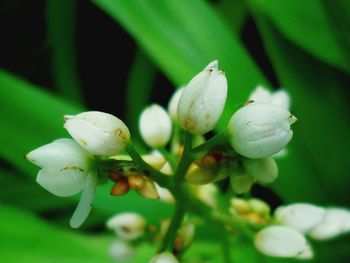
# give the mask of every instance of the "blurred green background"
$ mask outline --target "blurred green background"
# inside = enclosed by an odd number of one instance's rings
[[[350,2],[339,0],[226,0],[207,1],[162,0],[50,0],[44,1],[0,0],[0,182],[0,262],[112,262],[106,252],[113,237],[105,231],[104,222],[110,216],[121,211],[138,211],[152,224],[170,215],[172,208],[157,201],[148,201],[131,194],[120,198],[109,197],[110,185],[99,187],[91,216],[80,231],[69,230],[68,220],[75,207],[77,198],[57,198],[39,187],[35,182],[37,169],[22,158],[29,151],[60,137],[69,137],[62,126],[64,114],[72,114],[88,109],[104,111],[120,116],[129,125],[134,140],[140,143],[137,128],[139,110],[152,101],[165,105],[174,88],[184,84],[210,61],[218,59],[227,76],[229,84],[229,96],[219,129],[224,127],[232,113],[241,105],[257,84],[264,84],[272,88],[285,87],[292,95],[292,112],[299,120],[294,127],[294,139],[288,148],[289,156],[278,161],[280,176],[272,186],[273,191],[262,188],[252,189],[255,195],[266,199],[274,206],[282,203],[303,202],[350,207],[349,185],[350,141],[349,93],[350,79]],[[184,258],[193,262],[222,262],[220,245],[213,229],[204,228],[199,230],[195,242]],[[350,237],[343,237],[324,243],[315,243],[316,255],[314,262],[350,262]],[[232,246],[233,262],[292,262],[292,260],[276,260],[259,255],[250,244],[243,243]],[[156,249],[142,244],[133,262],[146,262]]]

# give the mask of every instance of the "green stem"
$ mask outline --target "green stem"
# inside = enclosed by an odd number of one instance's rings
[[[179,185],[182,184],[189,166],[191,165],[192,159],[190,154],[192,147],[192,143],[193,135],[187,132],[185,132],[184,148],[182,156],[177,170],[176,171],[174,176],[175,184]]]
[[[224,261],[226,263],[231,263],[230,243],[229,237],[227,232],[224,228],[223,230],[222,239],[222,246]]]
[[[214,149],[218,146],[225,143],[228,139],[228,135],[227,130],[225,130],[217,134],[204,143],[192,149],[191,153],[196,160],[198,155],[202,155],[203,153],[207,153]]]
[[[165,251],[167,249],[172,249],[175,241],[178,229],[180,228],[186,213],[186,207],[182,204],[178,202],[176,205],[174,214],[168,229],[165,236],[159,249],[159,252]]]
[[[177,164],[175,159],[174,156],[163,147],[158,148],[155,150],[158,150],[169,163],[171,168],[172,168],[173,171],[175,171],[177,167]]]
[[[139,168],[144,170],[151,179],[157,182],[160,186],[165,187],[169,189],[173,189],[173,184],[170,178],[162,173],[156,169],[155,169],[142,159],[141,155],[139,154],[133,144],[132,145],[131,141],[127,147],[127,151],[134,162]]]

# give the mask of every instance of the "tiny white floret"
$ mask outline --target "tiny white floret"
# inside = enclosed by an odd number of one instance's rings
[[[142,137],[145,142],[149,146],[154,148],[163,147],[169,142],[171,136],[172,130],[172,125],[171,120],[168,114],[165,109],[159,105],[153,104],[144,109],[140,116],[139,125],[139,129]]]

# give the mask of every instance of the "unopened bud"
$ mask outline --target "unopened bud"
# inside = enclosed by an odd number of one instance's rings
[[[346,209],[340,208],[327,208],[324,216],[321,222],[312,229],[308,234],[314,239],[319,240],[323,240],[330,239],[342,234],[349,233],[350,231],[350,211]]]
[[[134,173],[127,177],[128,180],[129,188],[134,190],[139,189],[144,186],[145,181],[144,176],[140,174],[136,173]]]
[[[111,114],[95,111],[88,111],[90,112],[85,112],[72,116],[65,116],[65,122],[64,126],[73,138],[83,147],[93,154],[103,156],[110,156],[115,155],[123,151],[130,140],[130,134],[126,125],[119,119]]]
[[[145,180],[143,186],[140,188],[136,190],[138,194],[144,197],[144,198],[151,199],[159,199],[159,194],[156,187],[154,182],[150,179],[146,177],[144,177]]]
[[[318,225],[323,219],[326,213],[324,208],[309,204],[297,203],[299,204],[295,204],[279,207],[275,212],[275,218],[277,223],[287,226],[296,230],[304,234],[308,233],[311,229]]]
[[[244,159],[243,161],[243,165],[246,170],[251,175],[258,181],[262,183],[271,183],[277,179],[278,173],[278,167],[275,161],[272,157],[265,157],[267,158],[259,159]]]
[[[192,223],[184,223],[181,227],[177,232],[177,234],[174,245],[174,252],[176,252],[175,254],[188,248],[191,244],[193,240],[195,232],[195,225]]]
[[[178,122],[177,109],[180,98],[182,93],[184,89],[184,87],[180,87],[182,88],[177,89],[173,94],[169,102],[168,107],[168,112],[170,116],[170,117],[174,123],[176,123]]]
[[[159,194],[160,200],[166,203],[174,203],[175,201],[174,197],[173,196],[167,188],[164,188],[160,186],[157,184],[155,184],[158,192]]]
[[[296,118],[288,111],[273,105],[252,103],[240,109],[234,114],[229,122],[228,129],[230,136],[230,142],[235,151],[236,151],[243,156],[254,159],[257,159],[271,156],[284,148],[292,138],[293,134],[292,130],[290,128],[291,124],[296,123]]]
[[[246,214],[252,212],[252,210],[250,204],[246,200],[239,198],[232,198],[230,201],[230,203],[233,209],[233,212],[235,212],[235,214]]]
[[[258,232],[255,237],[254,244],[258,251],[266,255],[274,257],[285,257],[303,259],[309,259],[313,257],[313,253],[310,246],[304,236],[297,231],[287,227],[279,226],[270,226]]]
[[[134,240],[138,238],[143,235],[146,223],[146,222],[143,217],[136,213],[129,212],[127,213],[118,214],[107,221],[107,225],[108,229],[114,230],[118,237],[124,240]]]
[[[248,201],[248,202],[253,212],[254,212],[260,215],[265,217],[269,217],[270,215],[271,209],[269,205],[265,202],[259,199],[253,198],[249,200]]]
[[[193,134],[198,135],[204,134],[214,129],[223,111],[227,94],[227,81],[223,72],[218,70],[218,61],[213,61],[201,72],[194,77],[186,86],[180,98],[177,110],[179,121],[183,128]]]
[[[172,126],[170,118],[167,112],[159,105],[155,104],[145,108],[140,117],[139,126],[140,131],[142,137],[147,144],[151,147],[155,148],[159,147],[163,147],[169,142],[171,135],[172,130]]]
[[[130,260],[135,254],[135,249],[128,243],[124,241],[120,240],[114,240],[109,249],[109,254],[111,257],[119,262],[126,262]]]
[[[125,180],[121,180],[114,184],[111,191],[111,195],[116,196],[122,196],[128,193],[129,189],[130,189],[129,186],[128,182]]]

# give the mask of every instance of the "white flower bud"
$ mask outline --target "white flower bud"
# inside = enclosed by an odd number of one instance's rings
[[[294,229],[304,234],[308,233],[310,230],[321,222],[325,214],[325,209],[314,205],[308,204],[298,203],[295,204],[284,206],[277,209],[274,216],[277,222],[283,225]]]
[[[145,198],[150,199],[159,199],[160,197],[155,184],[153,180],[149,179],[148,177],[144,177],[145,180],[143,185],[141,188],[137,189],[136,190],[138,194]]]
[[[36,180],[41,186],[53,194],[61,197],[74,195],[80,192],[84,187],[87,175],[90,169],[92,161],[92,156],[74,141],[70,139],[60,139],[38,148],[32,151],[26,155],[26,158],[33,163],[43,168],[39,172]]]
[[[257,104],[253,103],[241,108],[234,114],[229,122],[228,128],[230,136],[230,141],[233,148],[240,154],[246,157],[256,159],[270,156],[278,152],[284,148],[292,138],[293,134],[290,127],[297,119],[287,111],[276,106],[264,104]]]
[[[253,199],[248,200],[248,202],[253,212],[254,212],[260,215],[265,216],[269,216],[271,211],[270,206],[265,202],[261,200],[256,198],[251,198]]]
[[[157,191],[159,195],[160,200],[166,203],[174,203],[175,201],[174,197],[173,196],[170,191],[166,188],[164,188],[160,186],[157,184],[155,184]]]
[[[126,262],[130,260],[135,254],[135,249],[128,243],[124,241],[120,240],[115,240],[111,245],[108,252],[109,252],[109,255],[118,262]]]
[[[192,186],[192,188],[199,199],[208,205],[212,207],[216,207],[217,205],[217,200],[216,196],[218,192],[218,190],[215,184],[211,183],[203,185],[198,185]]]
[[[177,110],[180,125],[186,130],[196,135],[202,135],[214,129],[223,111],[227,95],[227,81],[223,71],[218,70],[218,61],[213,61],[201,72],[192,79],[185,88],[180,98]]]
[[[281,226],[270,226],[258,232],[255,237],[254,243],[257,250],[263,254],[274,257],[286,257],[304,259],[309,259],[313,257],[313,253],[310,246],[304,236],[298,232],[290,228]]]
[[[342,234],[350,232],[350,211],[346,209],[338,208],[327,208],[325,214],[321,222],[312,229],[309,233],[310,237],[317,240],[323,240],[330,239]]]
[[[146,223],[145,219],[138,214],[136,213],[128,212],[126,213],[118,214],[107,221],[107,227],[112,230],[114,230],[116,234],[120,239],[128,241],[130,240],[134,240],[142,236],[143,235]]]
[[[258,181],[262,183],[270,183],[276,180],[278,175],[278,167],[275,161],[272,157],[266,157],[268,158],[258,159],[245,159],[243,160],[243,164],[248,173],[252,176]]]
[[[163,147],[169,142],[171,136],[172,128],[172,124],[169,116],[167,112],[160,106],[156,104],[152,104],[152,105],[145,108],[141,114],[139,122],[139,129],[142,137],[145,142],[149,146],[154,148]]]
[[[290,104],[290,97],[288,93],[284,90],[278,90],[274,92],[271,92],[261,85],[258,85],[255,89],[251,94],[248,100],[253,102],[251,103],[264,104],[269,104],[277,106],[284,109],[289,110]]]
[[[103,156],[110,156],[115,155],[123,151],[130,140],[130,134],[126,125],[119,119],[111,114],[95,111],[91,111],[89,112],[85,112],[72,116],[65,116],[65,122],[64,126],[73,138],[83,147],[93,154]]]
[[[179,263],[178,259],[172,254],[169,252],[162,252],[162,253],[155,255],[150,261],[150,263]]]
[[[177,123],[178,121],[177,110],[180,98],[184,89],[184,87],[180,87],[182,88],[177,89],[173,94],[169,102],[168,107],[168,112],[171,119],[174,123]]]
[[[177,234],[174,245],[174,251],[178,252],[187,249],[191,245],[194,238],[195,232],[195,225],[192,223],[184,223],[177,232]]]

